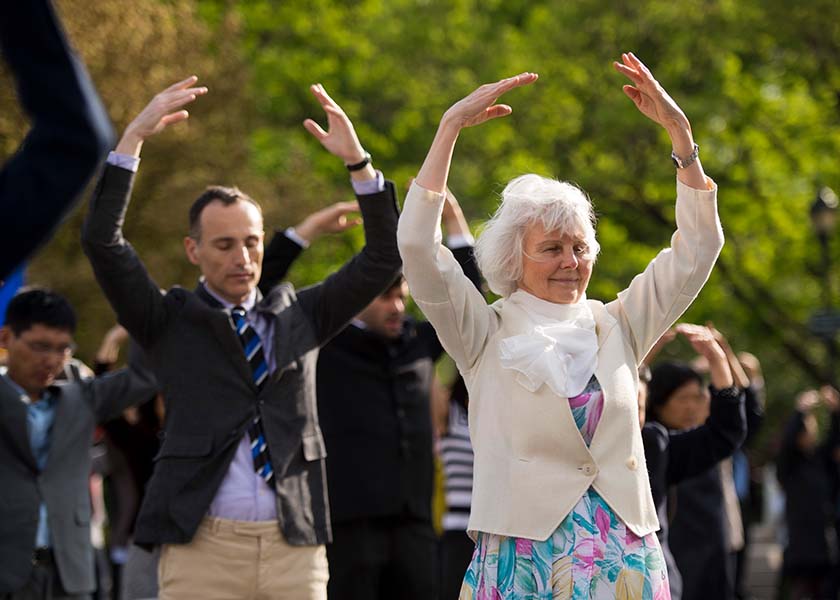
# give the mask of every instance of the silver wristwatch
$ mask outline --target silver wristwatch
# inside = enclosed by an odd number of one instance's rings
[[[691,165],[698,158],[699,152],[699,146],[695,143],[692,153],[684,159],[680,158],[673,150],[671,156],[672,161],[678,169],[683,169]]]

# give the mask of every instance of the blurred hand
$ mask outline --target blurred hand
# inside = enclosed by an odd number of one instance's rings
[[[799,412],[806,413],[810,412],[818,405],[820,397],[816,390],[811,389],[801,392],[796,399],[796,408]]]
[[[512,110],[510,106],[503,104],[496,104],[496,100],[505,93],[515,88],[530,84],[537,80],[538,74],[527,72],[492,83],[482,85],[470,94],[452,105],[445,113],[442,120],[460,129],[477,125],[489,120],[511,114]]]
[[[321,83],[310,86],[310,90],[321,105],[326,114],[328,131],[324,131],[318,123],[311,119],[306,119],[303,125],[330,153],[340,158],[348,165],[359,163],[364,159],[365,152],[358,138],[351,121],[340,106],[329,96]]]
[[[96,355],[96,360],[101,363],[110,364],[116,363],[119,355],[119,351],[122,345],[128,338],[128,332],[120,325],[115,325],[107,332],[102,341]]]
[[[623,91],[635,104],[638,110],[647,117],[667,129],[680,128],[690,129],[689,121],[681,109],[654,77],[650,70],[631,52],[622,54],[621,61],[613,63],[616,70],[627,77],[634,85],[623,85]]]
[[[820,395],[824,403],[829,410],[833,412],[840,410],[840,392],[832,386],[828,385],[825,385],[820,388]]]
[[[681,323],[674,328],[676,332],[684,336],[698,354],[706,358],[710,364],[720,361],[726,361],[726,357],[724,352],[720,345],[716,340],[711,330],[707,327],[693,324]]]
[[[358,202],[339,202],[318,211],[309,215],[298,225],[294,228],[297,234],[309,242],[313,241],[324,234],[333,234],[343,232],[362,223],[362,218],[348,218],[348,214],[359,211]]]
[[[181,108],[194,101],[198,96],[206,94],[208,90],[206,87],[193,87],[197,80],[197,76],[191,76],[170,86],[159,93],[152,99],[127,127],[116,149],[120,153],[138,156],[143,142],[149,137],[162,131],[168,126],[188,119],[189,112]]]

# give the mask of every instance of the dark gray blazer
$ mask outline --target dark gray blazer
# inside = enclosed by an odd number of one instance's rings
[[[250,421],[260,413],[275,473],[279,525],[288,543],[298,545],[324,544],[331,539],[324,464],[326,452],[316,410],[315,371],[319,349],[395,279],[401,264],[396,242],[397,213],[394,188],[390,181],[383,193],[359,197],[367,244],[362,252],[320,284],[295,292],[289,284],[274,286],[255,308],[274,321],[273,351],[277,367],[260,392],[255,387],[242,348],[226,314],[201,286],[193,292],[177,287],[162,295],[129,243],[123,238],[121,227],[130,196],[134,174],[118,167],[107,166],[94,194],[82,241],[98,280],[121,322],[146,352],[168,405],[162,445],[136,524],[135,543],[147,546],[168,543],[189,543],[208,510]]]
[[[46,502],[53,549],[58,570],[65,590],[73,595],[94,591],[94,568],[90,526],[91,501],[89,493],[90,455],[94,427],[97,423],[116,417],[128,406],[150,399],[155,393],[154,380],[138,371],[122,370],[106,376],[75,383],[61,383],[49,388],[57,399],[48,460],[43,472],[39,470],[31,450],[27,422],[27,408],[15,389],[0,377],[0,595],[19,589],[29,579],[41,501]]]

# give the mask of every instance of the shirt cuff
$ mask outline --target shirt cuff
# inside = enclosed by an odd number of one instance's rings
[[[452,234],[447,237],[447,246],[451,249],[455,249],[474,246],[475,240],[471,234],[467,233],[468,234]]]
[[[351,180],[354,191],[357,195],[370,195],[382,192],[385,190],[385,181],[384,176],[380,170],[376,170],[376,179],[361,181]]]
[[[130,171],[136,173],[139,167],[140,161],[139,157],[132,156],[111,151],[107,158],[107,164],[119,167]]]
[[[310,243],[298,234],[293,227],[289,227],[284,231],[284,235],[290,240],[305,249],[309,247]]]

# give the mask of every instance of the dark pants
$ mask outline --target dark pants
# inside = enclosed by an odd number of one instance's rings
[[[23,587],[11,593],[2,595],[2,600],[90,600],[90,594],[68,594],[63,587],[56,567],[51,555],[45,555],[34,565],[28,581]]]
[[[457,600],[460,595],[460,591],[466,571],[472,559],[475,549],[475,544],[464,531],[445,531],[440,540],[440,600]]]
[[[333,543],[327,546],[329,570],[328,596],[330,600],[352,600],[403,599],[432,600],[436,598],[437,559],[436,536],[431,523],[405,518],[388,517],[363,519],[333,525]]]

